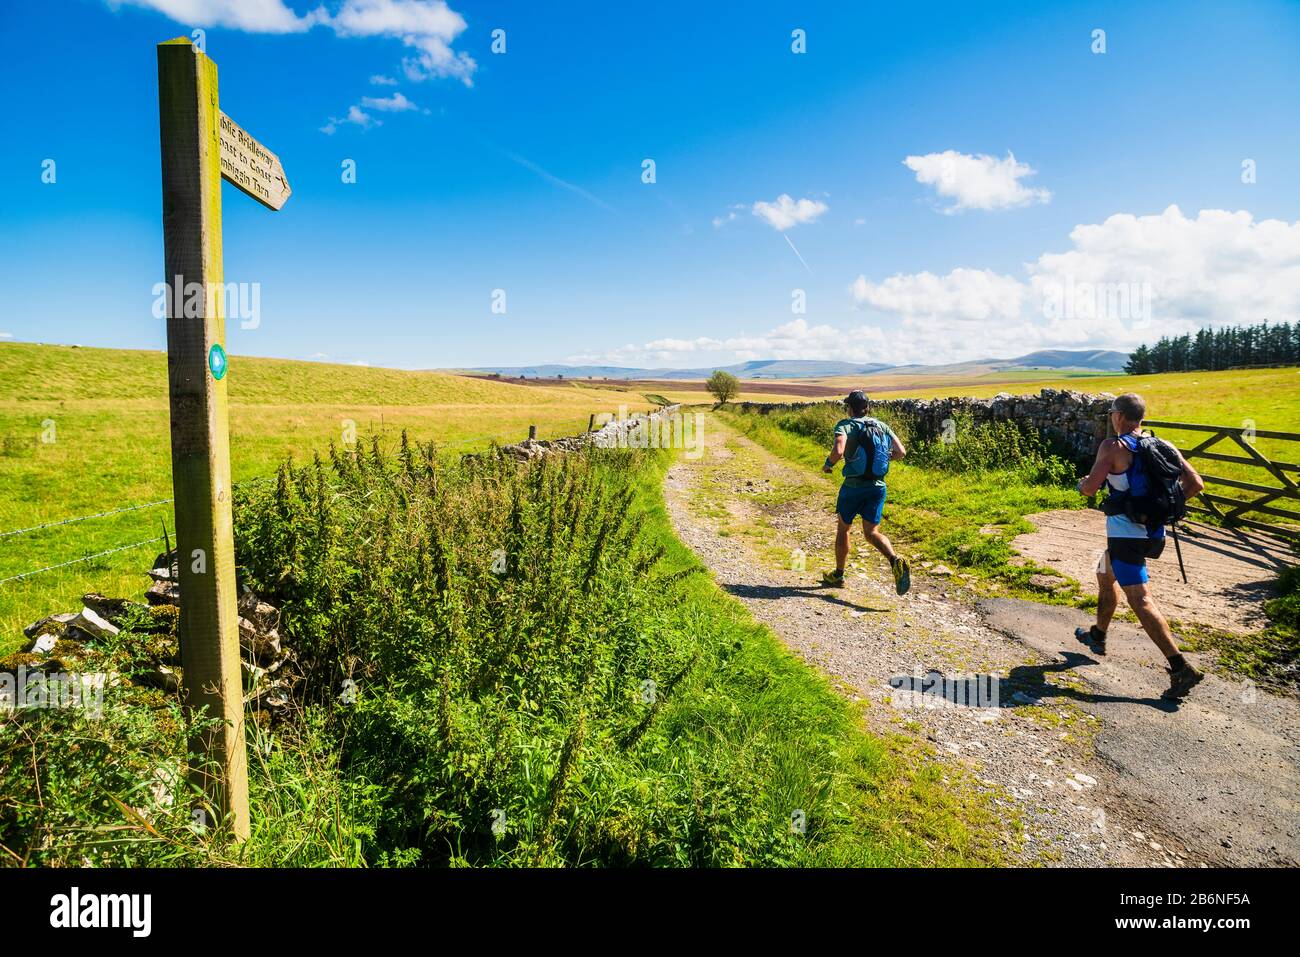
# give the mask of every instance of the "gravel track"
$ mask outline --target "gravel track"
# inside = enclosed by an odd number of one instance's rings
[[[1081,611],[1008,599],[984,601],[960,582],[914,570],[912,592],[899,599],[884,560],[856,534],[845,589],[827,589],[817,583],[830,562],[833,486],[785,462],[713,418],[704,456],[675,464],[665,479],[665,498],[678,535],[708,567],[721,587],[741,601],[793,651],[831,678],[843,694],[864,701],[869,731],[909,735],[954,769],[953,781],[983,791],[1007,822],[1020,821],[1020,842],[1012,851],[1024,863],[1071,866],[1293,865],[1300,857],[1297,836],[1297,702],[1250,688],[1250,704],[1237,687],[1212,676],[1178,709],[1158,699],[1164,680],[1155,648],[1134,629],[1117,625],[1111,654],[1098,664],[1071,636],[1074,625],[1087,623]],[[969,678],[978,676],[997,707],[955,705],[934,692],[939,675],[972,693]],[[806,552],[806,570],[798,571],[796,549]]]

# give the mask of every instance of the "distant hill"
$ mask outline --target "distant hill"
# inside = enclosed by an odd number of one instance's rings
[[[943,365],[916,365],[892,367],[885,374],[913,375],[918,374],[943,375],[979,375],[997,372],[1040,369],[1109,372],[1122,372],[1128,359],[1128,353],[1102,350],[1078,351],[1056,350],[1045,350],[1010,359],[983,359]]]
[[[1109,350],[1076,351],[1058,350],[1043,350],[1005,361],[1010,364],[1004,368],[1045,368],[1062,369],[1066,368],[1093,369],[1108,371],[1122,371],[1130,354]]]
[[[462,370],[479,374],[497,374],[506,377],[552,378],[558,376],[573,378],[692,380],[706,378],[718,368],[744,379],[777,379],[822,378],[874,374],[972,374],[1020,369],[1122,371],[1128,354],[1104,350],[1045,350],[1010,359],[984,359],[946,365],[891,366],[878,363],[855,363],[831,360],[754,360],[731,365],[693,368],[642,368],[548,364],[518,367],[482,367]]]
[[[891,368],[886,364],[876,363],[854,363],[831,360],[756,360],[727,366],[688,369],[654,370],[655,377],[669,379],[691,379],[706,378],[717,368],[743,379],[769,378],[774,379],[813,378],[877,373]]]

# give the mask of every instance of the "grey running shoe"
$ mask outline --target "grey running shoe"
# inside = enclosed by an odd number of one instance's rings
[[[1203,680],[1204,676],[1189,664],[1185,664],[1183,668],[1177,670],[1169,669],[1171,687],[1161,694],[1163,698],[1173,700],[1184,698],[1196,684]]]
[[[1098,656],[1106,656],[1106,634],[1097,630],[1095,626],[1089,626],[1089,628],[1076,628],[1074,635],[1076,639],[1088,647]]]
[[[901,596],[909,590],[910,586],[910,566],[906,561],[900,557],[896,557],[891,564],[891,568],[895,582],[896,593]]]

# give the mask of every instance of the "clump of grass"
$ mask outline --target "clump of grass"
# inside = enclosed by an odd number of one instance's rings
[[[862,741],[839,700],[735,609],[722,610],[716,586],[695,576],[696,562],[670,537],[657,492],[660,456],[606,449],[526,463],[490,455],[447,464],[432,447],[403,443],[397,454],[332,455],[332,462],[282,468],[278,485],[247,504],[238,549],[250,583],[281,600],[283,627],[309,660],[305,699],[324,704],[350,676],[361,692],[354,707],[332,711],[344,776],[376,786],[385,797],[365,854],[427,863],[705,865],[810,863],[829,853],[861,860],[896,859],[898,850],[854,834],[843,791],[859,769],[850,754]],[[813,823],[806,834],[791,834],[790,817],[798,809]]]
[[[382,865],[748,865],[990,863],[1002,858],[990,810],[865,733],[850,706],[702,574],[692,554],[674,538],[658,491],[666,454],[606,449],[524,463],[496,453],[450,461],[433,447],[404,440],[392,453],[380,446],[281,467],[276,482],[244,487],[235,496],[236,554],[242,581],[282,607],[280,630],[302,675],[293,713],[272,728],[248,725],[253,837],[238,848],[189,828],[193,795],[174,782],[171,803],[147,803],[155,767],[184,768],[194,731],[173,699],[125,683],[116,690],[111,719],[95,726],[76,714],[26,713],[0,725],[0,843],[23,863]],[[143,615],[104,651],[125,675],[151,645],[134,632],[166,626]]]
[[[1272,689],[1294,693],[1300,691],[1300,564],[1282,571],[1275,585],[1275,596],[1264,604],[1264,609],[1270,620],[1266,628],[1247,634],[1240,634],[1202,625],[1180,622],[1175,626],[1181,648],[1191,651],[1213,652],[1217,670],[1232,676],[1247,678]]]
[[[186,777],[186,766],[203,764],[189,744],[214,721],[187,718],[177,697],[127,681],[107,685],[101,707],[92,712],[77,707],[0,714],[0,859],[9,865],[62,867],[257,866],[351,866],[363,864],[358,837],[364,832],[367,802],[376,796],[337,775],[336,757],[311,719],[284,725],[273,738],[250,723],[249,774],[252,832],[250,840],[232,846],[223,827],[198,827],[202,822],[216,823],[201,794]],[[114,642],[78,662],[84,674],[129,664],[129,657]]]

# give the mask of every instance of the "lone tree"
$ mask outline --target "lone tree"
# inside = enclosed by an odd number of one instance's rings
[[[738,394],[740,390],[739,380],[733,374],[720,370],[715,370],[707,381],[706,386],[707,390],[718,400],[719,404],[724,404]]]

